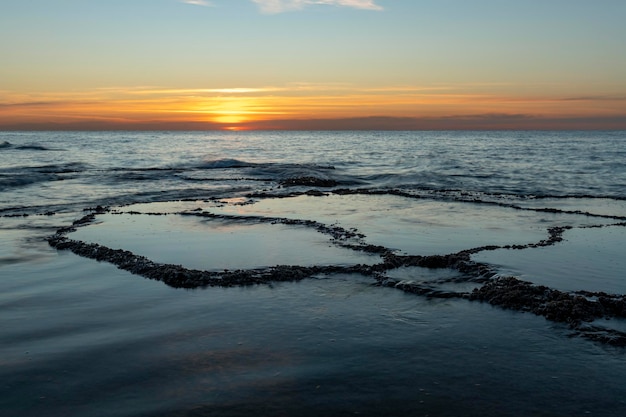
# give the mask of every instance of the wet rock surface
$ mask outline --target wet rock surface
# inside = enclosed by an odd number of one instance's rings
[[[304,186],[327,187],[333,187],[338,185],[337,181],[330,179],[319,178],[311,176],[305,176],[299,177],[290,178],[283,180],[279,181],[279,184],[286,187],[293,186]]]
[[[473,291],[468,298],[472,300],[483,301],[506,309],[529,312],[542,316],[551,321],[565,323],[583,337],[609,344],[621,346],[626,346],[626,334],[613,330],[591,326],[587,324],[599,318],[626,318],[626,296],[587,292],[583,294],[572,294],[522,281],[514,277],[501,277],[488,282],[480,288]]]
[[[605,344],[626,347],[626,333],[589,324],[596,319],[626,318],[626,295],[581,291],[572,293],[559,291],[545,286],[537,285],[512,277],[499,277],[492,266],[472,260],[471,255],[481,252],[499,249],[519,250],[553,245],[563,240],[563,233],[572,226],[560,226],[547,229],[548,238],[523,245],[490,245],[468,249],[453,254],[424,256],[418,255],[401,255],[386,247],[368,244],[365,236],[356,229],[345,229],[335,224],[329,225],[317,221],[263,216],[238,216],[212,213],[201,209],[174,213],[150,213],[113,211],[107,207],[96,206],[84,210],[90,212],[69,226],[58,229],[56,234],[47,238],[49,245],[59,250],[68,250],[82,257],[110,263],[133,274],[160,281],[174,288],[197,288],[215,286],[227,287],[264,284],[283,281],[296,281],[316,276],[344,273],[354,273],[373,277],[373,285],[396,288],[405,292],[432,298],[454,298],[487,303],[505,309],[531,313],[568,326],[574,335]],[[318,266],[279,265],[268,268],[213,271],[190,269],[180,265],[158,263],[128,251],[70,239],[67,235],[80,227],[88,226],[96,221],[97,216],[106,213],[116,214],[196,216],[207,219],[224,220],[247,223],[268,223],[311,228],[330,237],[333,244],[344,248],[380,255],[381,261],[372,265],[340,265]],[[446,269],[458,271],[458,276],[427,282],[395,279],[388,276],[387,272],[404,267],[417,267],[431,269]],[[442,289],[440,284],[460,284],[476,284],[472,291],[455,291]],[[594,225],[586,227],[603,227],[606,225]],[[612,225],[626,226],[626,222]]]

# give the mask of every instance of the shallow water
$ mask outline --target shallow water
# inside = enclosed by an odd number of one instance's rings
[[[124,249],[161,263],[181,264],[187,268],[209,270],[266,268],[277,265],[340,265],[378,262],[377,257],[346,249],[333,247],[329,237],[300,226],[293,227],[277,224],[252,224],[229,221],[208,221],[204,219],[177,215],[156,216],[126,215],[107,215],[99,217],[99,224],[88,227],[84,227],[69,235],[70,238],[90,243],[96,243],[115,249]]]
[[[626,261],[623,244],[626,239],[626,226],[608,226],[601,228],[569,230],[564,234],[565,241],[550,247],[528,249],[521,251],[500,250],[492,252],[485,252],[475,256],[474,259],[495,265],[502,274],[510,274],[535,283],[566,291],[586,290],[622,294],[626,293]]]
[[[45,274],[31,266],[12,266],[13,278],[2,280],[1,299],[3,338],[11,343],[2,343],[2,409],[10,415],[104,415],[244,415],[252,411],[261,415],[313,413],[374,415],[404,413],[415,415],[587,415],[618,416],[625,409],[623,380],[626,364],[623,355],[580,339],[566,338],[567,331],[532,315],[512,313],[476,303],[422,299],[396,290],[373,287],[367,278],[342,275],[268,286],[193,291],[173,290],[160,284],[136,278],[109,265],[82,260],[64,252],[49,264]]]
[[[330,223],[337,222],[346,228],[355,227],[365,234],[369,243],[383,246],[411,254],[428,255],[455,253],[462,250],[487,245],[525,244],[538,241],[545,237],[546,229],[553,225],[574,222],[584,222],[587,218],[580,216],[566,216],[551,213],[541,214],[519,212],[510,208],[478,204],[408,198],[391,195],[331,195],[322,197],[297,196],[293,198],[269,199],[242,206],[227,206],[210,210],[217,213],[248,215],[280,216],[290,218],[313,216],[323,222]]]

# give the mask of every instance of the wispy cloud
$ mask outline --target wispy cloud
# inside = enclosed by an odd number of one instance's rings
[[[212,3],[206,0],[180,0],[180,2],[187,4],[193,5],[204,6],[212,6]]]
[[[570,97],[562,98],[561,101],[626,101],[626,96],[612,95],[592,95],[588,96],[584,96]]]
[[[285,12],[287,11],[298,10],[310,5],[327,5],[347,7],[368,10],[384,10],[381,6],[375,3],[375,0],[251,0],[257,4],[263,13],[273,14]]]

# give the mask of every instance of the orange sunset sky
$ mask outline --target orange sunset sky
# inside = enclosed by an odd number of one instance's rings
[[[140,130],[365,129],[626,129],[626,0],[475,0],[27,0],[2,2],[0,6],[0,130],[82,130],[135,129]]]

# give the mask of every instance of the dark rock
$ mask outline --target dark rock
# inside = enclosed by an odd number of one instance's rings
[[[304,186],[327,187],[333,187],[338,185],[337,181],[330,179],[325,179],[309,176],[290,178],[279,181],[282,186]]]

